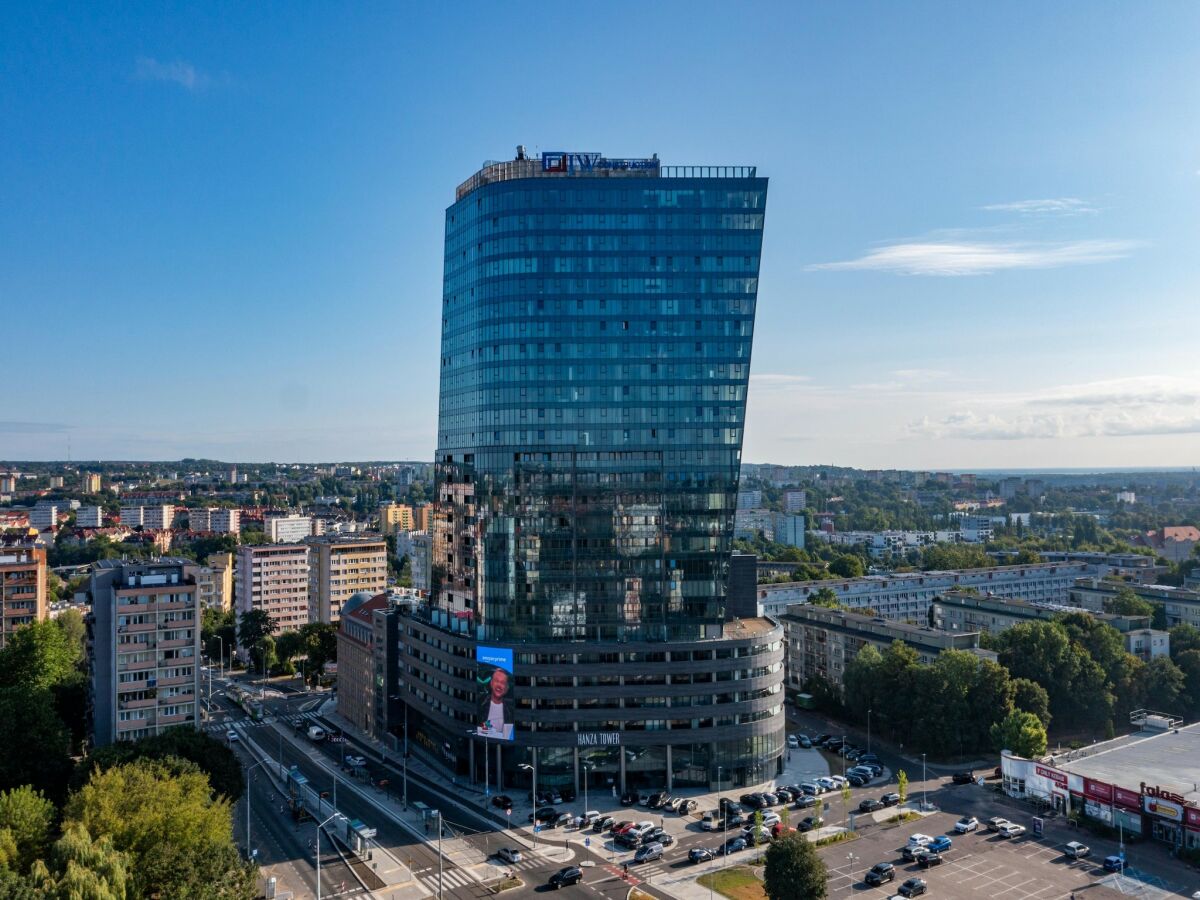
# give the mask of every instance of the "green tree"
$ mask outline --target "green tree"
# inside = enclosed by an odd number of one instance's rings
[[[133,900],[128,856],[115,849],[112,838],[107,835],[96,841],[80,824],[67,824],[61,838],[54,844],[48,862],[38,861],[34,865],[27,883],[35,890],[32,896],[42,900]]]
[[[41,791],[57,802],[63,798],[66,780],[72,768],[69,734],[55,710],[51,692],[45,689],[28,690],[23,686],[0,687],[0,790],[7,790],[26,785]]]
[[[1189,650],[1200,650],[1200,630],[1189,624],[1181,624],[1169,629],[1171,657],[1175,658]]]
[[[856,716],[865,716],[865,711],[883,707],[882,700],[886,697],[882,683],[883,656],[873,644],[866,644],[846,663],[843,675],[843,697],[847,709],[854,711]]]
[[[238,621],[237,628],[238,646],[244,649],[251,649],[258,645],[263,638],[270,636],[276,631],[277,625],[275,621],[264,609],[252,609],[242,613]]]
[[[329,623],[312,622],[301,627],[300,633],[305,643],[305,652],[308,662],[305,670],[309,680],[315,683],[324,671],[324,667],[328,662],[337,662],[337,627]]]
[[[1189,649],[1173,657],[1174,661],[1184,676],[1184,694],[1180,701],[1185,711],[1193,720],[1200,712],[1200,649]]]
[[[242,796],[245,786],[241,764],[229,746],[206,733],[187,726],[179,726],[137,741],[121,741],[96,749],[77,764],[71,780],[72,790],[78,790],[87,784],[96,771],[141,760],[184,760],[192,763],[207,776],[214,795],[236,801]]]
[[[289,661],[306,652],[307,648],[307,643],[303,635],[298,631],[284,631],[275,640],[275,651],[277,658],[281,661]]]
[[[845,554],[835,558],[829,565],[829,570],[832,574],[844,578],[855,578],[862,577],[865,571],[861,557]]]
[[[8,636],[6,644],[0,651],[0,684],[6,687],[19,686],[31,691],[50,688],[73,675],[80,659],[79,645],[51,620],[43,620],[21,627]]]
[[[1015,710],[1002,721],[993,726],[992,731],[993,742],[996,750],[1008,750],[1019,756],[1027,758],[1036,758],[1045,753],[1047,742],[1046,730],[1039,719],[1034,714],[1019,710]]]
[[[81,825],[90,834],[110,835],[116,850],[129,854],[133,895],[140,897],[148,896],[202,898],[253,898],[255,871],[241,864],[233,844],[230,802],[224,798],[213,799],[207,777],[192,763],[176,759],[138,761],[94,772],[86,785],[70,797],[64,811],[65,823]]]
[[[1178,665],[1166,656],[1154,657],[1146,666],[1144,684],[1146,698],[1152,698],[1155,707],[1171,712],[1179,711],[1180,697],[1185,694],[1187,683],[1185,674]]]
[[[906,804],[908,793],[908,777],[905,770],[899,770],[897,773],[897,793],[899,797],[899,804],[902,805]]]
[[[936,544],[923,548],[921,556],[921,567],[926,570],[943,570],[987,567],[994,564],[982,546],[973,544]]]
[[[816,590],[809,599],[810,605],[831,608],[841,608],[841,604],[835,592],[831,588],[823,587]]]
[[[78,609],[70,608],[62,612],[52,621],[63,633],[69,645],[75,648],[77,666],[85,662],[87,650],[87,636],[86,625],[82,615]]]
[[[1114,597],[1104,601],[1104,611],[1112,614],[1132,616],[1154,616],[1154,604],[1141,598],[1131,588],[1121,588]]]
[[[0,866],[24,872],[46,849],[56,816],[55,805],[41,793],[28,786],[23,786],[0,793]]]
[[[827,868],[811,843],[799,832],[785,832],[765,851],[764,890],[768,900],[824,900],[827,896]]]
[[[1048,728],[1051,720],[1049,695],[1043,686],[1027,678],[1018,678],[1011,681],[1014,691],[1013,704],[1015,708],[1032,713]]]

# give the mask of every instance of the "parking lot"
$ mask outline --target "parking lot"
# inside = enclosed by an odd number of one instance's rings
[[[821,854],[830,870],[830,896],[888,897],[896,894],[901,884],[910,877],[921,877],[929,884],[926,896],[948,898],[1004,898],[1008,900],[1068,898],[1072,891],[1088,890],[1085,896],[1094,898],[1108,892],[1094,886],[1107,877],[1096,855],[1077,862],[1064,857],[1061,846],[1041,841],[1029,835],[1007,840],[983,831],[959,835],[952,832],[956,816],[939,813],[900,827],[866,831],[859,840],[822,849]],[[900,851],[909,835],[918,832],[932,835],[949,834],[954,842],[941,864],[926,870],[901,858]],[[862,879],[872,864],[888,861],[896,865],[895,881],[876,887],[867,886]]]

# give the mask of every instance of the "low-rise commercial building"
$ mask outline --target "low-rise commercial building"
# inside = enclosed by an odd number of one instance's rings
[[[18,628],[36,621],[44,620],[47,615],[47,549],[44,544],[25,537],[0,537],[0,648],[5,647],[9,635]]]
[[[237,610],[239,617],[252,609],[262,609],[272,617],[279,631],[297,630],[309,621],[309,552],[305,544],[270,544],[258,546],[242,545],[238,549],[234,579]]]
[[[1002,786],[1009,796],[1039,801],[1062,813],[1080,813],[1100,823],[1119,829],[1127,839],[1141,837],[1191,851],[1200,847],[1200,725],[1181,727],[1177,721],[1151,715],[1145,721],[1157,723],[1152,729],[1078,750],[1037,759],[1025,759],[1005,750],[1001,756]]]
[[[929,607],[938,595],[957,588],[971,587],[996,596],[1016,597],[1035,602],[1068,603],[1074,580],[1092,573],[1088,563],[1045,563],[959,570],[920,572],[870,576],[855,579],[809,581],[759,585],[758,593],[765,615],[782,615],[794,604],[805,603],[819,590],[830,589],[841,604],[852,609],[870,607],[883,618],[926,623]]]
[[[310,617],[312,621],[337,624],[342,605],[357,593],[364,592],[372,596],[385,590],[387,577],[387,544],[382,538],[351,535],[327,535],[310,538],[307,543],[310,555]]]
[[[105,559],[97,563],[88,586],[93,610],[89,617],[91,682],[90,693],[95,746],[105,746],[117,740],[136,740],[182,724],[194,727],[198,721],[200,628],[200,611],[195,580],[188,559],[165,559],[135,563]]]
[[[378,732],[376,720],[376,694],[380,691],[386,692],[387,684],[376,684],[375,612],[388,610],[388,594],[371,595],[364,592],[353,594],[343,605],[337,635],[338,659],[338,685],[337,704],[338,712],[357,727],[372,735]]]
[[[971,651],[987,658],[995,659],[995,654],[979,650],[979,632],[953,633],[922,626],[887,621],[877,617],[824,607],[797,604],[781,617],[786,636],[787,654],[787,684],[789,692],[799,692],[810,677],[820,677],[837,686],[842,687],[846,665],[869,643],[882,651],[898,640],[915,649],[921,663],[929,664],[942,652],[950,649]]]

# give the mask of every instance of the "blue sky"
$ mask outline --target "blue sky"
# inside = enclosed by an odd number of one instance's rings
[[[430,458],[435,440],[442,220],[455,186],[487,159],[510,158],[515,145],[659,157],[669,164],[753,164],[771,178],[745,459],[892,468],[1187,465],[1200,461],[1200,41],[1198,4],[614,3],[586,5],[246,4],[8,5],[0,17],[0,294],[10,386],[0,407],[0,458],[90,458],[293,460]]]

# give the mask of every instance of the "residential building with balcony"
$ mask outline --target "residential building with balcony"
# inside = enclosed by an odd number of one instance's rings
[[[0,537],[0,648],[4,647],[10,634],[24,625],[45,619],[47,615],[47,549],[45,545],[25,537]]]
[[[76,528],[99,528],[103,527],[103,509],[98,506],[81,506],[76,513]]]
[[[302,544],[269,544],[256,546],[244,545],[238,547],[234,576],[236,604],[239,617],[254,608],[266,611],[274,621],[278,631],[296,630],[309,622],[309,595],[310,571],[308,546]]]
[[[203,565],[195,567],[195,574],[200,608],[227,611],[232,608],[233,594],[233,578],[234,566],[232,553],[214,553],[209,555]]]
[[[95,747],[105,746],[119,740],[137,740],[182,725],[196,728],[200,717],[199,704],[200,606],[191,560],[166,558],[141,563],[104,559],[95,564],[89,587],[93,611],[89,616],[92,726]]]
[[[237,509],[217,507],[209,508],[195,508],[188,510],[189,522],[189,530],[196,533],[240,534],[240,521],[241,511]]]
[[[414,527],[413,508],[408,504],[386,503],[379,506],[379,523],[380,531],[386,535],[394,534],[401,531],[412,531]]]
[[[1113,600],[1122,589],[1132,590],[1139,598],[1164,609],[1167,628],[1186,623],[1200,629],[1200,589],[1162,585],[1134,584],[1094,577],[1077,579],[1070,592],[1070,605],[1094,612],[1103,612],[1106,601]]]
[[[310,620],[336,624],[339,620],[341,607],[352,595],[362,592],[372,596],[385,590],[387,582],[387,543],[382,538],[347,534],[329,534],[308,539],[310,562]]]

